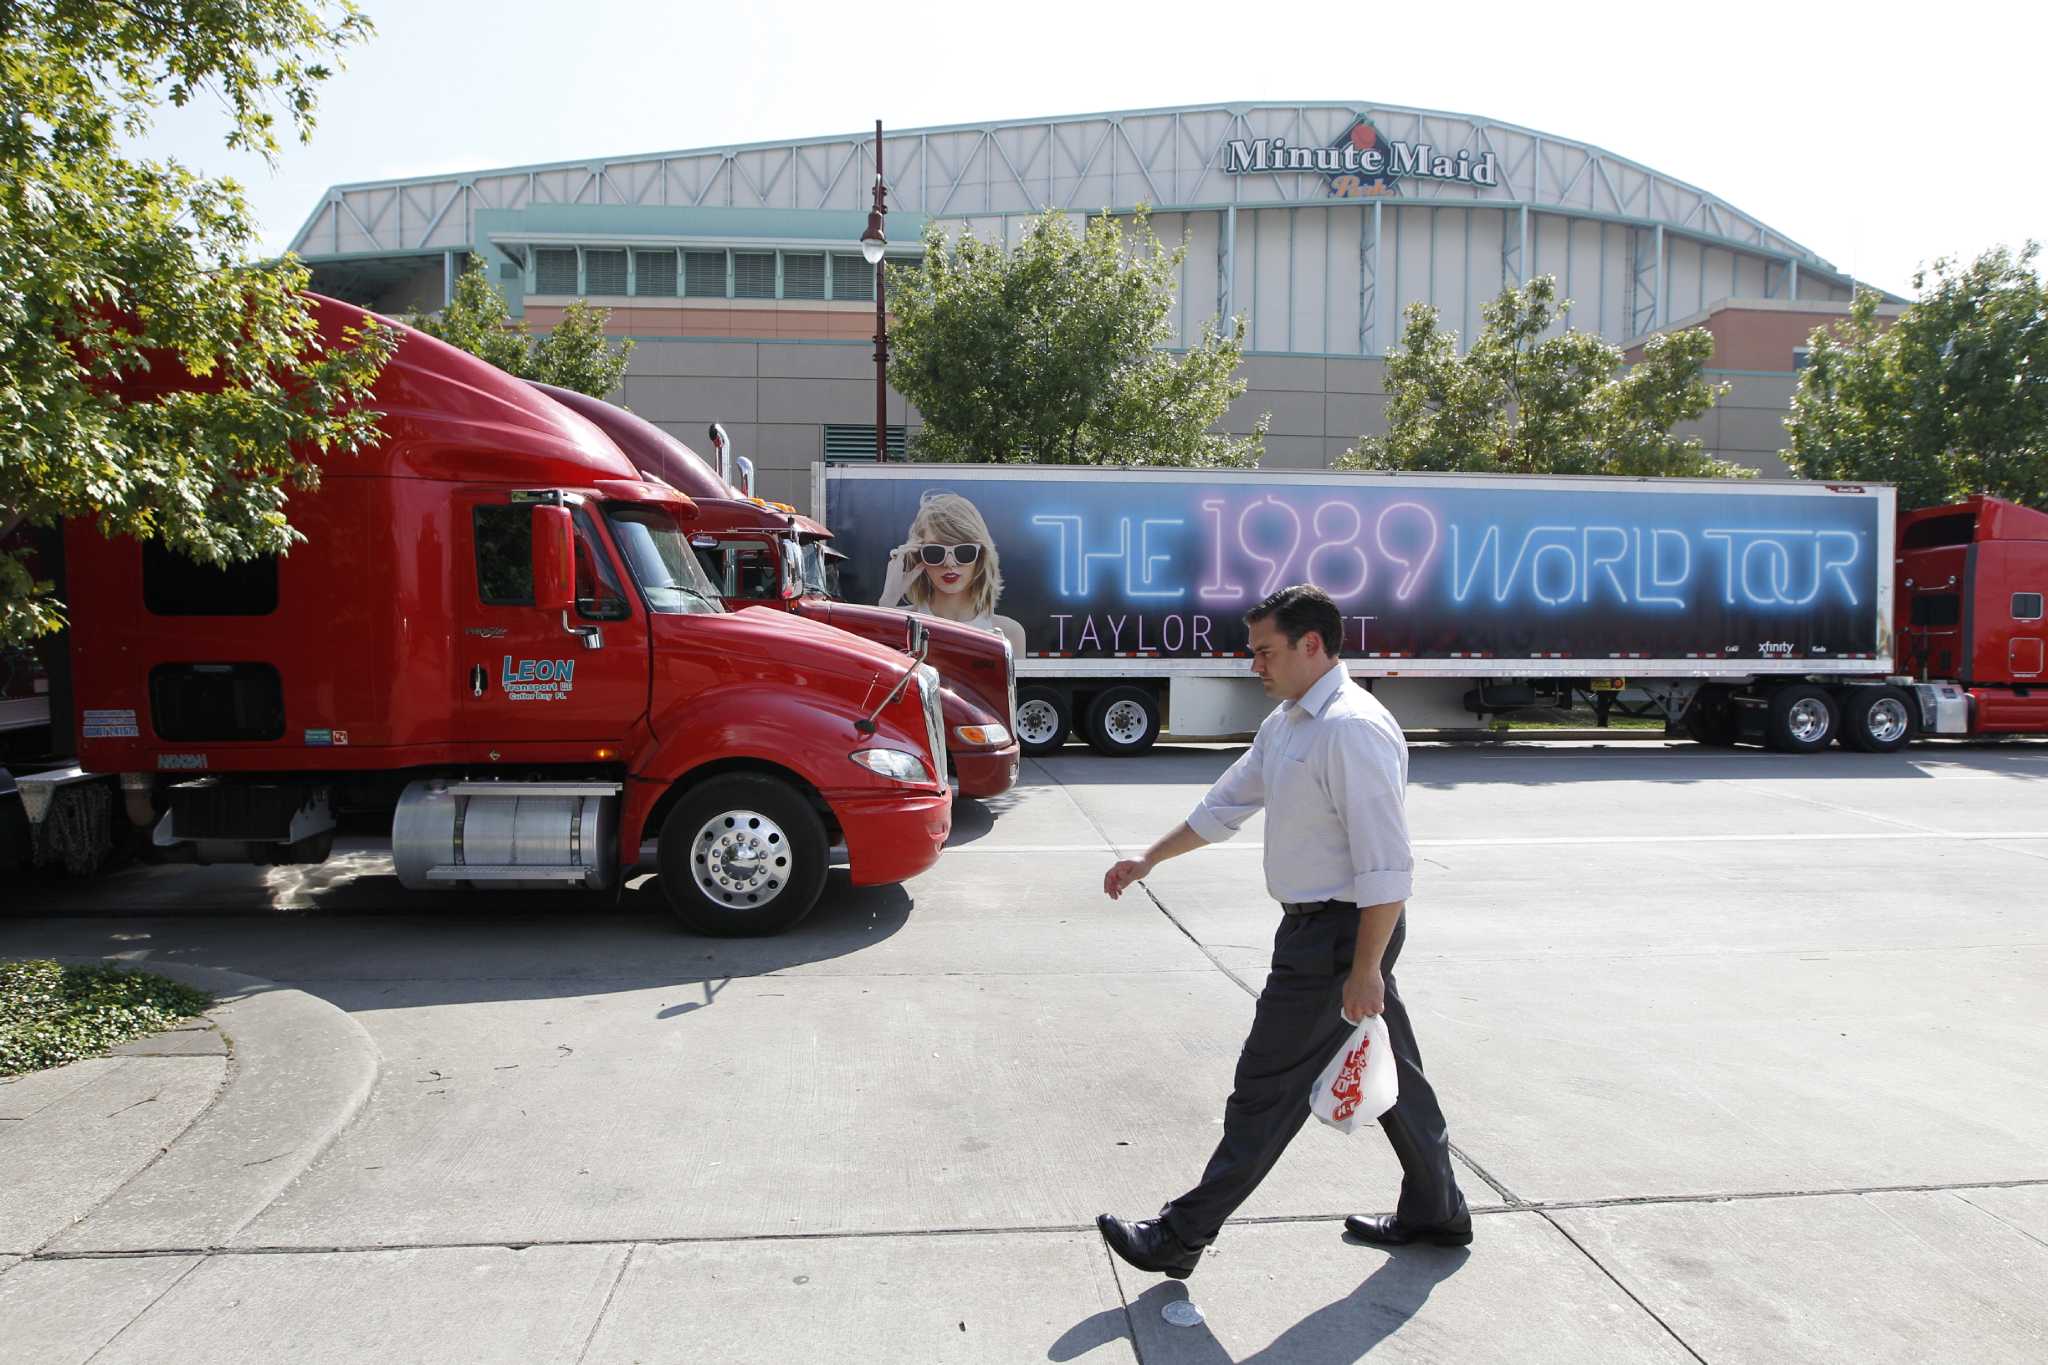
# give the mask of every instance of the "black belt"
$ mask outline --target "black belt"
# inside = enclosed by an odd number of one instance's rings
[[[1314,902],[1282,902],[1281,907],[1284,913],[1291,916],[1303,916],[1339,910],[1357,911],[1356,903],[1343,900],[1331,899]]]

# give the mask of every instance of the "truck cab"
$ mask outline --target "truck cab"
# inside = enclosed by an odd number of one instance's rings
[[[759,607],[796,615],[900,650],[910,635],[911,613],[836,601],[830,530],[788,506],[746,496],[680,440],[634,414],[594,398],[546,386],[536,386],[593,422],[642,470],[691,495],[697,512],[689,528],[690,543],[721,598],[733,610]],[[939,674],[948,766],[964,796],[987,799],[1009,790],[1019,773],[1020,751],[1015,732],[1015,662],[1006,639],[955,622],[916,616],[929,641],[928,662]]]
[[[2048,514],[1981,494],[1957,504],[1908,511],[1899,518],[1895,628],[1901,669],[1921,684],[1921,730],[1939,734],[2048,733],[2048,620],[2044,620],[2044,599],[2048,599]]]
[[[919,658],[787,613],[726,608],[687,543],[696,504],[669,484],[646,478],[595,426],[477,358],[405,328],[373,396],[385,439],[353,459],[328,465],[319,489],[293,497],[293,524],[307,539],[290,554],[215,569],[76,521],[66,529],[82,774],[117,775],[127,816],[165,856],[209,861],[322,862],[342,810],[389,810],[396,874],[409,887],[613,889],[651,852],[666,902],[690,928],[717,935],[777,933],[806,915],[824,890],[832,847],[843,844],[854,884],[895,883],[932,866],[951,829],[937,676]],[[314,298],[323,335],[361,320],[360,310]]]

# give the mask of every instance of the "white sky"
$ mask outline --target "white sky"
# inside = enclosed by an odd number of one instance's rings
[[[2039,146],[2048,10],[2035,0],[1953,0],[1940,4],[1748,2],[1348,5],[1043,0],[1009,6],[911,0],[877,6],[761,0],[674,4],[643,0],[361,0],[380,31],[325,88],[314,143],[289,147],[277,172],[220,150],[215,120],[192,110],[169,117],[146,148],[245,182],[272,249],[282,249],[330,184],[541,162],[859,132],[879,118],[897,128],[1234,101],[1385,103],[1475,114],[1603,147],[1716,194],[1863,279],[1904,294],[1920,262],[2048,234],[2048,183]]]

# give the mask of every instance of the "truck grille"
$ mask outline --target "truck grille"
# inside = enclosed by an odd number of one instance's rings
[[[933,666],[920,664],[917,669],[917,680],[927,733],[928,748],[934,774],[943,782],[946,771],[946,746],[939,677]]]
[[[1016,734],[1016,692],[1016,672],[1014,652],[1007,636],[1002,636],[1006,677],[1007,701],[1007,710],[1003,718],[1006,731],[1014,738]]]

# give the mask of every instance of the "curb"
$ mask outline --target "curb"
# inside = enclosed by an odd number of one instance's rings
[[[274,982],[226,970],[165,962],[121,960],[110,964],[149,971],[211,992],[220,1003],[207,1016],[232,1043],[232,1067],[224,1090],[158,1159],[41,1251],[40,1255],[220,1248],[281,1195],[352,1122],[370,1096],[380,1070],[380,1053],[355,1019],[329,1002]]]

